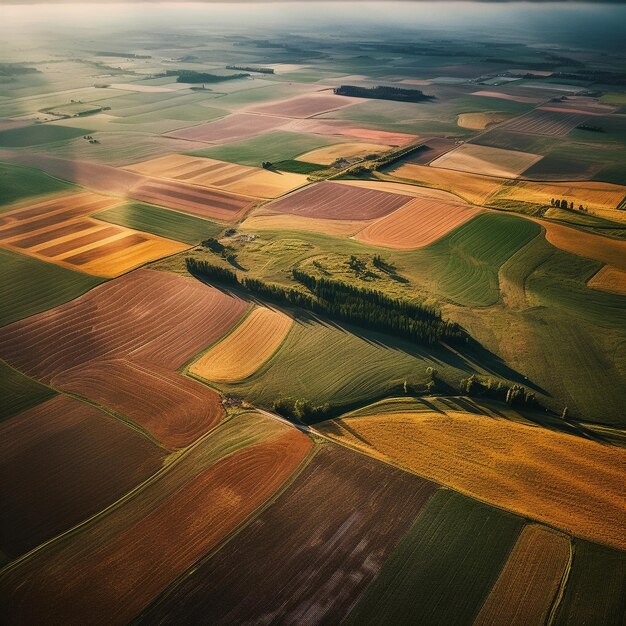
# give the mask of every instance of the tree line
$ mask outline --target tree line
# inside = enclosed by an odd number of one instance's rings
[[[307,288],[310,293],[253,278],[239,278],[235,272],[208,262],[189,257],[186,261],[188,271],[192,274],[243,288],[262,299],[292,306],[368,328],[390,333],[421,344],[431,345],[441,341],[453,343],[467,342],[467,336],[459,325],[442,319],[441,314],[430,307],[390,297],[380,291],[358,287],[334,280],[317,278],[300,270],[292,270],[293,278]]]
[[[177,76],[176,82],[183,83],[213,83],[242,78],[249,77],[251,74],[245,73],[226,75],[218,75],[205,72],[200,72],[192,70],[167,70],[164,76]]]
[[[350,85],[342,85],[334,89],[335,95],[340,95],[361,98],[368,98],[407,102],[419,102],[432,99],[433,96],[426,95],[420,90],[386,86],[377,86],[369,88]]]

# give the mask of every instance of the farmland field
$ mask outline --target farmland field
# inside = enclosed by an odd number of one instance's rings
[[[133,626],[158,624],[264,626],[618,626],[626,609],[626,219],[626,112],[622,2],[451,2],[200,2],[42,3],[12,0],[4,7],[0,87],[0,622],[9,626]]]

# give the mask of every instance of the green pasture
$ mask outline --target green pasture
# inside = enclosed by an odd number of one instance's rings
[[[83,128],[73,128],[55,125],[51,123],[35,124],[27,126],[0,131],[0,147],[15,147],[20,148],[69,140],[83,135],[90,134],[90,130]]]
[[[73,185],[52,177],[39,170],[23,166],[4,163],[0,163],[0,212],[4,211],[3,206],[28,197],[76,189]]]
[[[0,386],[3,390],[0,394],[0,421],[27,409],[48,399],[57,394],[54,390],[22,374],[0,360]]]

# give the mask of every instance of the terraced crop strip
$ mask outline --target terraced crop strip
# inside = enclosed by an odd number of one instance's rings
[[[247,307],[246,303],[192,279],[150,270],[139,270],[101,287],[70,303],[6,328],[0,341],[0,352],[8,363],[38,379],[89,398],[130,418],[170,448],[185,446],[217,424],[223,413],[217,393],[199,383],[179,376],[174,372],[194,355],[223,335],[241,316]]]
[[[621,469],[626,465],[626,453],[623,449],[544,429],[535,428],[507,420],[454,411],[440,413],[432,412],[385,414],[351,418],[318,428],[343,442],[397,464],[420,475],[482,500],[561,529],[571,534],[621,549],[626,546],[625,534],[626,507],[620,496],[622,490]]]
[[[159,476],[125,499],[124,503],[92,521],[75,534],[54,542],[13,569],[0,580],[2,614],[14,624],[39,623],[43,620],[56,623],[100,624],[105,614],[107,623],[120,626],[129,622],[202,556],[217,545],[282,486],[304,461],[311,448],[311,440],[293,428],[256,414],[247,414],[233,419],[170,464]]]
[[[380,570],[386,559],[435,490],[435,485],[338,447],[326,446],[319,450],[297,479],[277,501],[215,555],[203,563],[153,607],[140,622],[155,624],[209,621],[213,624],[259,623],[269,614],[276,622],[317,624],[340,622]],[[241,557],[244,553],[256,565],[253,571],[241,572]]]
[[[307,217],[284,213],[267,213],[263,210],[249,216],[240,226],[245,229],[260,230],[277,230],[313,232],[338,236],[349,236],[355,234],[370,224],[372,220],[342,220]]]
[[[94,407],[65,396],[58,396],[0,423],[0,451],[3,461],[0,483],[3,495],[3,504],[0,519],[2,531],[0,549],[10,558],[17,557],[93,514],[114,501],[158,470],[166,452],[134,430]]]
[[[400,249],[408,249],[422,247],[438,239],[478,214],[480,210],[461,204],[443,203],[437,200],[418,199],[416,198],[399,209],[368,226],[357,234],[357,239],[370,244]]]
[[[506,130],[515,132],[549,136],[564,136],[574,128],[586,120],[586,116],[579,113],[569,113],[546,110],[536,109],[503,125]]]
[[[294,321],[290,317],[278,311],[264,307],[256,307],[234,331],[194,362],[189,369],[191,373],[210,381],[223,382],[231,382],[244,379],[253,374],[279,347],[287,335]]]
[[[273,212],[294,214],[307,217],[342,220],[359,220],[372,219],[384,216],[406,204],[411,199],[405,196],[330,182],[321,182],[310,186],[301,191],[292,194],[269,205],[267,209]]]

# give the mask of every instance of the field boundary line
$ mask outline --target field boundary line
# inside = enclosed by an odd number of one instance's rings
[[[546,626],[552,626],[562,602],[570,576],[574,553],[575,549],[573,541],[571,536],[566,535],[569,540],[569,557],[560,582],[559,587],[553,599],[552,605],[546,622]]]

